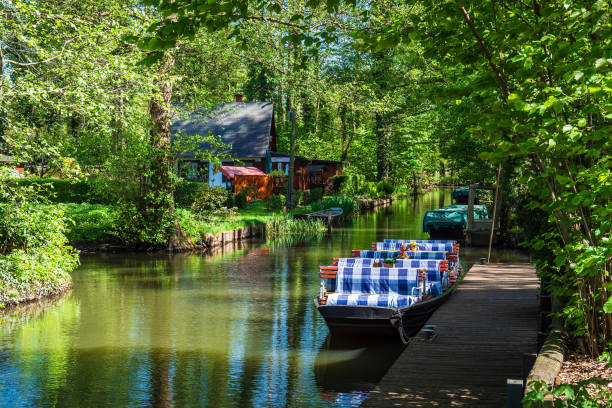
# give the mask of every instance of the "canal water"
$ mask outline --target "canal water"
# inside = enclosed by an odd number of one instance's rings
[[[357,338],[333,339],[312,303],[319,286],[318,265],[330,264],[333,256],[350,256],[351,250],[369,248],[371,242],[388,238],[428,238],[422,233],[421,224],[425,211],[450,204],[450,190],[436,190],[418,198],[398,201],[388,208],[355,218],[352,222],[318,241],[286,247],[254,242],[232,252],[212,256],[127,254],[82,256],[82,264],[73,274],[74,285],[71,292],[59,298],[21,307],[0,315],[0,407],[186,406],[241,407],[250,406],[299,407],[358,406],[403,350],[401,343],[377,344]],[[495,251],[493,261],[526,261],[525,255],[512,251]],[[461,253],[462,259],[469,263],[486,256],[486,249],[465,249]]]

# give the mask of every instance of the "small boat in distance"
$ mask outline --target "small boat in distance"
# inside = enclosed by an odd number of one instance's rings
[[[343,214],[342,208],[335,207],[323,210],[310,213],[302,214],[295,214],[292,218],[301,219],[317,219],[315,218],[321,219],[325,222],[332,221]]]
[[[399,244],[399,250],[387,249],[381,247],[395,247],[395,241],[390,240],[384,243],[373,243],[374,250],[353,250],[353,258],[334,258],[332,265],[320,267],[321,287],[319,295],[314,298],[316,307],[332,333],[351,333],[355,332],[380,336],[398,336],[405,343],[416,334],[435,310],[451,296],[462,278],[461,267],[459,261],[459,245],[453,241],[444,242],[414,241],[406,240],[413,248],[408,252],[404,243]]]

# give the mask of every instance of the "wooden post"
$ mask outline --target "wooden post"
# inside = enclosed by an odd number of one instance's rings
[[[507,408],[522,408],[523,388],[523,379],[507,379]]]
[[[488,253],[487,262],[491,261],[490,260],[492,243],[493,238],[496,219],[497,205],[499,197],[498,198],[499,192],[500,175],[501,169],[501,164],[502,163],[498,164],[497,175],[493,208],[493,213],[489,240]]]

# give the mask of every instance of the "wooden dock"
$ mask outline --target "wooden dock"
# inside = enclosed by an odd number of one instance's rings
[[[379,384],[370,394],[362,406],[367,407],[385,407],[398,406],[421,407],[506,407],[507,395],[506,390],[508,378],[521,379],[523,369],[523,353],[536,353],[539,308],[537,296],[539,285],[534,266],[526,264],[473,265],[454,295],[434,313],[426,324],[435,326],[435,335],[429,339],[421,333],[409,344]]]

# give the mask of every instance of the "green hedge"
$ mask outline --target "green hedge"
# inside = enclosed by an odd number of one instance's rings
[[[194,202],[197,195],[203,188],[208,187],[207,183],[189,181],[181,180],[176,184],[174,195],[175,205],[180,208],[190,208]]]
[[[111,204],[112,200],[105,191],[106,190],[103,182],[98,180],[74,180],[51,178],[24,178],[22,179],[14,179],[9,182],[15,185],[27,187],[28,186],[39,186],[41,195],[48,198],[51,203],[81,203],[104,204]]]

